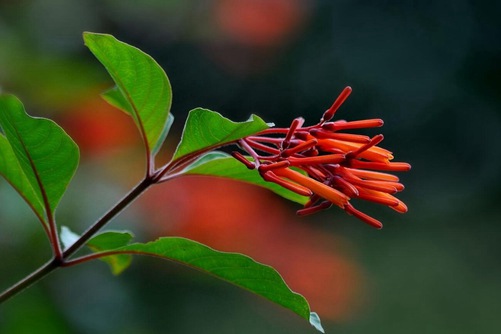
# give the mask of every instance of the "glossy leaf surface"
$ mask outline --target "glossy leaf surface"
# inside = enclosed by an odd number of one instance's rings
[[[128,114],[132,116],[134,112],[132,108],[129,103],[117,87],[116,86],[111,89],[101,94],[104,100],[106,101],[111,105]],[[167,120],[164,125],[163,130],[157,142],[155,147],[153,147],[152,154],[156,155],[162,146],[165,140],[174,121],[174,117],[172,113],[168,113]]]
[[[290,310],[309,321],[314,313],[310,312],[309,306],[304,297],[294,292],[289,288],[276,270],[269,266],[257,262],[247,256],[235,253],[220,252],[202,244],[188,239],[176,237],[164,237],[148,243],[136,243],[122,247],[107,250],[113,252],[123,252],[129,254],[147,255],[161,258],[182,264],[209,274],[265,298]],[[314,318],[311,324],[320,330],[318,317]]]
[[[16,156],[13,151],[11,146],[7,139],[4,135],[0,134],[0,173],[26,201],[41,221],[45,222],[45,213],[43,205],[23,171]]]
[[[196,108],[189,113],[183,132],[181,140],[174,154],[173,159],[176,160],[184,156],[210,148],[221,146],[227,143],[233,142],[244,137],[251,135],[268,128],[270,126],[256,115],[252,115],[246,122],[234,122],[211,110],[200,108]]]
[[[9,167],[16,169],[3,174],[14,186],[39,216],[42,207],[46,215],[52,215],[76,170],[79,160],[79,151],[77,146],[64,130],[51,120],[32,117],[26,113],[22,104],[17,98],[11,95],[1,95],[0,100],[0,125],[12,149],[17,165],[8,151],[5,141],[1,144],[3,153],[7,157],[6,162]],[[12,181],[16,174],[20,180]]]
[[[170,110],[172,98],[171,86],[164,71],[153,58],[136,48],[120,41],[111,35],[91,33],[84,33],[84,40],[89,49],[104,66],[116,84],[117,89],[106,92],[103,97],[113,105],[130,114],[134,119],[144,140],[148,154],[154,155],[165,138],[165,129],[168,125],[169,119],[168,115]]]
[[[106,231],[95,236],[87,242],[87,246],[93,251],[97,253],[98,252],[120,247],[127,245],[132,240],[133,236],[130,232]],[[127,254],[116,254],[118,255],[109,256],[101,259],[109,265],[111,270],[114,275],[118,275],[121,273],[131,264],[132,256]]]
[[[94,253],[97,253],[111,249],[117,248],[128,245],[133,237],[133,233],[126,231],[106,231],[92,237],[86,244]],[[111,271],[114,275],[118,275],[124,271],[130,264],[133,256],[126,254],[117,254],[101,258],[99,259],[101,260],[109,265]],[[65,250],[71,247],[81,236],[72,231],[67,226],[61,226],[60,238]]]
[[[259,174],[257,170],[250,170],[240,162],[234,158],[222,152],[212,152],[207,154],[185,169],[185,174],[190,175],[200,175],[224,177],[257,185],[268,189],[289,200],[302,204],[306,203],[308,198],[288,190],[272,182],[266,182]]]

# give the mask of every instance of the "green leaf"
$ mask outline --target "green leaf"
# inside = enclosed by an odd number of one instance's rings
[[[257,170],[250,170],[240,162],[234,158],[222,152],[212,152],[203,156],[185,169],[183,174],[192,175],[200,175],[224,177],[257,185],[268,189],[287,199],[301,204],[305,204],[309,198],[288,190],[274,183],[265,181],[260,175]]]
[[[131,116],[134,117],[134,112],[130,104],[121,92],[117,86],[114,86],[114,87],[101,94],[101,97],[107,102],[111,105]]]
[[[106,92],[103,96],[105,100],[132,116],[136,123],[143,138],[148,156],[154,156],[165,137],[169,122],[169,114],[172,98],[171,87],[168,79],[164,71],[153,58],[136,48],[120,41],[110,35],[85,32],[84,40],[89,49],[104,66],[116,84],[117,89]]]
[[[231,158],[236,161],[236,159],[235,159],[226,153],[221,151],[212,151],[210,152],[205,154],[200,157],[184,169],[182,173],[187,174],[211,175],[212,174],[195,173],[191,173],[192,170],[197,169],[201,166],[208,164],[207,166],[211,166],[210,162],[214,160],[222,159]],[[217,173],[213,175],[219,176]],[[241,163],[239,164],[243,166]],[[246,170],[248,170],[247,167]],[[222,176],[224,175],[219,175]]]
[[[77,146],[64,130],[51,120],[40,118],[35,118],[27,115],[21,102],[15,97],[11,95],[0,95],[0,125],[8,141],[17,160],[18,166],[14,163],[5,143],[2,144],[2,153],[7,156],[6,164],[18,170],[1,174],[11,181],[38,216],[41,212],[40,206],[43,205],[43,210],[47,216],[52,215],[76,170],[79,160],[79,151]],[[12,182],[15,172],[19,175],[24,174],[20,179],[19,183]]]
[[[133,109],[129,103],[117,87],[116,86],[101,94],[104,100],[108,102],[109,104],[130,115],[133,115]],[[155,156],[161,148],[165,140],[174,121],[174,117],[172,113],[168,113],[167,119],[164,125],[163,130],[156,145],[152,151],[152,155]]]
[[[10,144],[4,135],[0,134],[0,173],[13,187],[23,198],[33,210],[41,221],[41,222],[46,223],[45,217],[45,213],[43,205],[23,171],[14,153]]]
[[[105,231],[93,237],[88,241],[87,245],[93,248],[101,250],[99,251],[105,250],[112,249],[128,245],[134,236],[131,232],[127,231]]]
[[[154,156],[158,153],[162,146],[167,136],[174,121],[174,116],[170,113],[169,112],[168,117],[166,122],[164,125],[163,131],[156,145],[153,149],[152,153]]]
[[[184,156],[207,149],[224,145],[268,128],[269,125],[256,115],[252,115],[246,122],[234,122],[224,117],[219,113],[205,109],[197,108],[189,112],[181,140],[173,156],[174,161]]]
[[[182,264],[209,274],[256,294],[282,306],[294,312],[309,322],[312,314],[305,298],[291,290],[277,271],[271,267],[257,262],[247,256],[235,253],[220,252],[202,244],[188,239],[176,237],[164,237],[148,243],[137,243],[114,249],[109,249],[108,251],[154,256]],[[311,324],[320,331],[318,315]]]
[[[87,246],[94,252],[99,252],[121,247],[129,244],[133,237],[133,234],[127,231],[120,232],[116,231],[107,231],[95,236],[87,242]],[[111,270],[114,275],[118,275],[124,271],[131,264],[132,256],[127,254],[119,254],[115,255],[109,256],[101,258],[103,261],[109,264]]]
[[[91,238],[86,244],[92,251],[96,253],[128,245],[133,237],[133,233],[126,231],[105,231]],[[101,260],[109,265],[111,270],[114,275],[118,275],[124,271],[130,264],[133,256],[126,254],[117,254],[99,258]],[[62,226],[61,229],[60,238],[65,250],[72,246],[80,237],[80,236],[72,231],[66,226]]]

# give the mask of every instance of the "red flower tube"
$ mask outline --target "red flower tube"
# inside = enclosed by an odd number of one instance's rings
[[[272,128],[240,141],[241,147],[254,158],[253,164],[238,153],[233,156],[250,168],[257,168],[264,180],[275,183],[299,194],[310,198],[303,209],[298,210],[299,215],[311,214],[328,208],[333,204],[368,224],[381,229],[382,223],[376,219],[356,209],[351,203],[351,199],[360,199],[384,205],[400,213],[407,213],[407,206],[392,195],[405,189],[398,177],[385,172],[408,171],[412,167],[406,162],[393,162],[393,153],[377,145],[383,140],[383,135],[377,135],[372,138],[363,135],[339,132],[339,131],[378,127],[382,126],[384,122],[380,119],[373,119],[353,121],[330,121],[336,112],[351,93],[351,87],[346,87],[332,105],[323,115],[318,124],[311,126],[303,126],[304,118],[296,118],[289,128]]]

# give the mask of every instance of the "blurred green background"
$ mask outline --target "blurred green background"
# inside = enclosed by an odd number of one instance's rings
[[[385,228],[379,232],[335,209],[310,218],[296,218],[293,213],[298,207],[254,188],[211,180],[181,179],[156,188],[113,222],[112,229],[131,228],[142,242],[164,234],[186,235],[219,249],[245,252],[279,269],[294,290],[305,295],[322,318],[327,333],[501,333],[501,284],[500,247],[501,143],[501,3],[494,1],[379,1],[273,0],[149,1],[0,0],[0,90],[18,95],[31,114],[55,118],[75,139],[82,149],[82,163],[57,213],[59,222],[81,233],[143,175],[140,144],[129,119],[100,102],[98,94],[112,84],[105,71],[82,44],[82,31],[106,32],[149,53],[163,66],[170,78],[174,95],[172,111],[176,118],[170,146],[174,145],[189,109],[200,106],[221,112],[234,120],[245,120],[252,112],[283,127],[300,114],[312,125],[347,84],[355,90],[336,117],[348,119],[383,118],[385,139],[382,146],[395,152],[396,160],[410,162],[414,169],[400,176],[407,189],[399,196],[410,208],[405,216],[372,205],[358,206],[383,221]],[[136,258],[131,268],[116,279],[101,262],[58,271],[17,297],[0,306],[0,333],[315,333],[314,329],[295,315],[232,286],[173,264],[149,258]],[[50,258],[50,249],[30,210],[3,180],[0,185],[0,288],[4,289]]]

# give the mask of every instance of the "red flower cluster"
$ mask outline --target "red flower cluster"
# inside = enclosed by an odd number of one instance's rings
[[[383,135],[377,135],[372,138],[362,135],[340,132],[341,131],[365,128],[380,127],[384,122],[380,119],[372,119],[350,122],[342,120],[330,122],[335,113],[352,91],[350,87],[346,87],[316,125],[303,127],[304,118],[296,118],[289,128],[271,128],[239,141],[240,147],[253,157],[253,163],[236,151],[232,155],[251,169],[257,168],[264,180],[275,183],[301,195],[310,197],[304,208],[297,211],[298,215],[306,215],[328,208],[334,204],[372,226],[382,228],[382,222],[354,208],[349,199],[357,198],[385,205],[403,214],[408,210],[404,203],[392,195],[405,189],[397,177],[384,171],[408,171],[411,167],[408,163],[392,162],[393,156],[391,152],[378,146],[383,139]]]

